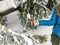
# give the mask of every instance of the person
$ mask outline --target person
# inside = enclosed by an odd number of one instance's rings
[[[49,26],[53,25],[52,33],[51,38],[52,45],[59,45],[60,41],[60,0],[57,0],[58,4],[57,2],[58,5],[55,6],[53,10],[52,16],[50,20],[39,20],[39,22],[35,25],[43,26],[41,25]]]

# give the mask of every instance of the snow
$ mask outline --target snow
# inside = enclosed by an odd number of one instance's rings
[[[23,30],[21,29],[23,29],[21,24],[20,23],[19,17],[20,16],[16,15],[20,13],[17,11],[14,12],[7,15],[7,21],[8,19],[7,24],[8,24],[7,28],[11,29],[16,32],[19,33]],[[38,44],[41,45],[52,45],[51,42],[51,35],[53,26],[39,26],[38,29],[34,30],[27,31],[25,34],[29,34],[27,35],[33,34],[46,35],[47,35],[48,39],[48,41],[42,44]],[[12,7],[15,7],[11,4],[15,4],[13,3],[12,2],[14,0],[3,0],[5,1],[0,1],[0,12],[2,12]],[[26,38],[24,39],[28,39],[25,41],[28,41],[29,45],[32,45],[31,42],[32,44],[31,39]],[[51,19],[51,16],[50,17]],[[10,2],[10,1],[11,1],[11,2]]]

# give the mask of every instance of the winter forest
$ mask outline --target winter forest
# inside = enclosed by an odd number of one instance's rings
[[[57,1],[55,0],[0,0],[0,45],[52,45],[51,41],[51,37],[53,25],[51,26],[45,26],[44,25],[42,26],[38,24],[40,23],[39,20],[50,20],[51,19],[54,7],[57,6]]]

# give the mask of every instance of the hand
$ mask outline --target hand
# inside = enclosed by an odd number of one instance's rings
[[[39,21],[34,20],[33,24],[34,22],[34,26],[35,26],[39,25]]]

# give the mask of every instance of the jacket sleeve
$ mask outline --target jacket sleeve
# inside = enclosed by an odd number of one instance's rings
[[[39,20],[39,25],[43,25],[48,26],[54,25],[56,23],[56,19],[57,15],[56,16],[57,12],[57,7],[55,7],[53,12],[52,15],[51,19],[49,20]]]

